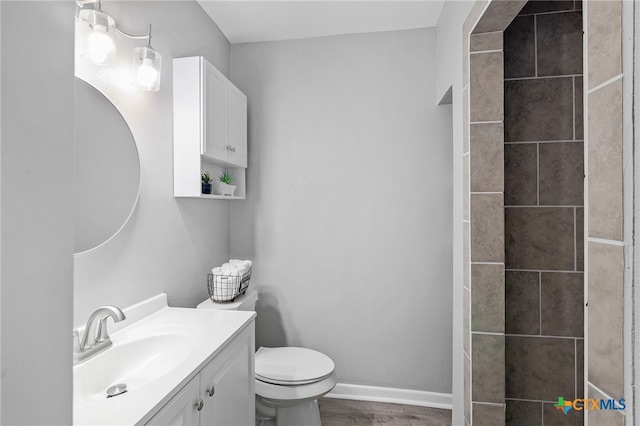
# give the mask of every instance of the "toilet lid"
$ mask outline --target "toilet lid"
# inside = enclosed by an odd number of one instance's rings
[[[313,383],[321,380],[331,375],[335,367],[334,362],[327,356],[319,352],[310,349],[295,347],[288,347],[270,348],[260,347],[255,355],[255,373],[257,379],[267,383],[289,385],[295,385]]]

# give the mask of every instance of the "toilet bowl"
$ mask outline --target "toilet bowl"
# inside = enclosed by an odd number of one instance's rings
[[[281,347],[273,348],[261,347],[256,351],[255,359],[256,424],[263,426],[273,425],[280,426],[321,426],[317,399],[332,390],[336,386],[335,365],[331,358],[315,350],[297,347]],[[197,308],[202,309],[249,310],[254,310],[258,296],[256,290],[249,290],[246,294],[238,297],[232,303],[216,303],[209,299],[202,302]]]

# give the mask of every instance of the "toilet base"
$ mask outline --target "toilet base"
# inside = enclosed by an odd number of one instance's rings
[[[277,408],[276,419],[276,426],[291,426],[295,425],[316,426],[321,426],[321,420],[317,400],[312,400],[303,402],[294,406],[282,407]]]
[[[307,400],[295,405],[285,406],[279,406],[276,408],[264,406],[258,398],[256,401],[256,425],[259,426],[321,426],[321,419],[317,400]]]

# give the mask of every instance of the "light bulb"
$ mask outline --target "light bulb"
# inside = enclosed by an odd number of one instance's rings
[[[161,64],[162,56],[156,51],[149,46],[135,48],[134,51],[132,75],[133,79],[132,83],[134,86],[147,91],[159,91],[161,72]]]
[[[158,73],[154,68],[152,60],[149,58],[143,58],[141,64],[137,70],[137,83],[139,87],[147,88],[148,89],[154,86]]]
[[[95,24],[91,33],[88,39],[88,54],[91,61],[99,65],[105,62],[115,47],[112,38],[107,34],[105,26],[97,24]]]

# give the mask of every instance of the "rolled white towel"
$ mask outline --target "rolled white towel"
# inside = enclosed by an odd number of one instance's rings
[[[241,275],[242,275],[248,272],[252,265],[252,261],[248,260],[230,259],[229,263],[233,265],[238,265],[241,269]]]
[[[221,267],[222,274],[225,275],[231,275],[232,269],[232,265],[229,263],[224,263]]]
[[[212,267],[213,280],[213,284],[212,295],[216,300],[227,300],[234,296],[235,291],[234,286],[229,277],[224,274],[221,267]]]
[[[212,273],[215,275],[224,276],[241,276],[248,271],[250,266],[245,265],[247,264],[235,263],[226,263],[221,266],[212,269]]]
[[[240,264],[236,264],[236,267],[239,275],[241,276],[247,273],[250,269],[250,265],[249,265],[245,263],[238,263]]]
[[[232,264],[230,267],[230,271],[231,271],[229,275],[232,276],[239,277],[237,276],[242,276],[243,272],[243,268],[240,265],[236,264]]]

